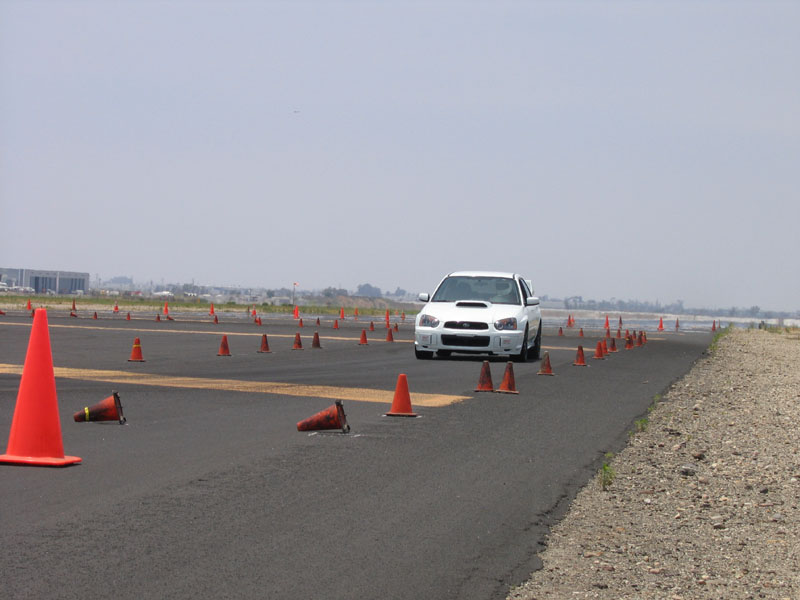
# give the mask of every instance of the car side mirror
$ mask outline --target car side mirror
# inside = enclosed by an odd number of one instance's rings
[[[529,306],[537,306],[541,303],[538,297],[529,297],[527,298],[526,299],[526,305]]]
[[[428,293],[421,293],[418,295],[418,299],[420,302],[424,302],[426,303],[429,301],[430,297]]]

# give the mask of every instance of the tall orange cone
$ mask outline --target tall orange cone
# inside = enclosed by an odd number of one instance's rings
[[[362,329],[361,335],[360,338],[359,345],[368,345],[367,337],[366,334],[366,330]]]
[[[537,375],[554,375],[551,365],[550,357],[549,356],[549,352],[546,351],[543,356],[542,360],[542,364],[540,369]]]
[[[260,353],[269,353],[271,352],[269,346],[267,336],[268,335],[264,334],[262,336],[260,349],[257,351]]]
[[[388,342],[394,342],[394,340],[391,327],[388,330],[387,328],[387,333],[385,341]]]
[[[130,357],[128,360],[130,362],[145,362],[143,358],[140,340],[137,336],[134,340]]]
[[[392,404],[389,412],[384,416],[403,417],[417,417],[418,415],[413,412],[410,397],[406,374],[399,374],[393,399]]]
[[[73,414],[74,422],[107,421],[118,420],[119,424],[126,424],[126,419],[123,414],[120,398],[116,391],[112,391],[112,395],[92,406],[87,406],[82,410]]]
[[[495,391],[499,393],[520,394],[516,389],[515,380],[513,369],[513,364],[510,360],[507,364],[500,387]]]
[[[489,362],[488,361],[484,361],[480,372],[478,385],[475,390],[477,392],[490,392],[494,391]]]
[[[597,344],[593,359],[596,359],[601,360],[605,358],[603,350],[602,342],[598,340]]]
[[[297,431],[311,431],[324,430],[341,429],[342,433],[348,433],[350,428],[346,420],[346,416],[344,412],[342,401],[336,400],[334,405],[304,420],[297,423]]]
[[[315,331],[314,334],[312,341],[312,349],[320,349],[322,348],[320,342],[319,333]]]
[[[0,456],[0,463],[45,466],[65,466],[82,462],[80,457],[64,455],[48,325],[46,309],[37,309],[35,313],[11,426],[6,453]]]
[[[223,335],[221,341],[219,349],[217,356],[231,356],[231,355],[228,343],[227,335]]]
[[[664,331],[663,318],[664,317],[660,317],[659,322],[659,324],[657,330],[660,331]]]
[[[296,350],[303,350],[302,342],[301,341],[300,334],[296,333],[294,340],[293,348],[291,349]]]
[[[578,345],[577,352],[575,362],[572,364],[575,366],[587,366],[585,359],[584,351],[582,345]]]
[[[214,305],[212,301],[210,304],[209,316],[213,316],[215,313]]]

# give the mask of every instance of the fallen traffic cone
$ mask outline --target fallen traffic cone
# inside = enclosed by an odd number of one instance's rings
[[[301,341],[300,334],[296,333],[294,340],[293,348],[291,349],[296,350],[303,350],[302,342]]]
[[[575,366],[587,366],[585,359],[583,347],[579,344],[577,351],[575,362],[572,364]]]
[[[558,336],[562,336],[564,335],[562,327],[559,327],[558,334]]]
[[[387,330],[387,335],[385,341],[388,342],[394,342],[393,333],[392,335],[392,330],[391,328]]]
[[[116,391],[112,391],[112,395],[98,403],[90,407],[86,407],[82,410],[73,414],[74,422],[105,421],[109,421],[118,420],[119,424],[126,424],[126,419],[123,414],[120,398]]]
[[[375,322],[371,321],[369,327],[369,331],[373,332],[374,331],[375,331],[374,323]]]
[[[314,334],[312,341],[312,349],[321,349],[320,339],[319,337],[319,333],[315,331]]]
[[[333,329],[339,329],[339,324],[338,319],[336,319],[334,320]]]
[[[482,367],[479,378],[478,387],[474,390],[477,392],[490,392],[494,391],[489,362],[484,360]]]
[[[551,365],[549,354],[550,353],[546,351],[543,356],[542,360],[542,364],[540,369],[536,375],[554,375]]]
[[[346,416],[344,412],[342,401],[336,400],[334,405],[304,420],[297,423],[297,431],[311,431],[324,430],[341,429],[342,433],[348,433],[350,428],[346,421]]]
[[[221,341],[219,349],[217,356],[231,356],[228,343],[227,335],[223,335]]]
[[[215,313],[214,305],[215,304],[211,303],[210,304],[209,316],[213,316]]]
[[[500,387],[494,391],[501,393],[520,394],[516,389],[513,368],[513,364],[510,360],[507,364]]]
[[[660,317],[659,324],[657,330],[660,331],[664,331],[663,318],[664,317]]]
[[[267,336],[268,335],[264,334],[262,336],[260,349],[257,351],[260,353],[269,353],[271,352],[269,346]]]
[[[602,341],[598,341],[597,344],[593,359],[601,359],[601,360],[605,358],[603,351]]]
[[[9,436],[6,453],[0,456],[0,463],[45,466],[65,466],[82,462],[80,457],[64,455],[49,332],[46,309],[38,309],[34,317]]]
[[[418,415],[412,411],[412,408],[406,374],[399,374],[393,398],[392,405],[389,412],[383,416],[409,417],[417,417]]]
[[[615,338],[611,338],[609,352],[618,352],[618,350],[616,346],[616,343]]]
[[[130,362],[146,362],[143,358],[140,340],[137,336],[134,340],[132,349],[130,357],[128,360]]]
[[[368,343],[366,334],[366,330],[362,329],[361,335],[360,338],[359,345],[367,345]]]

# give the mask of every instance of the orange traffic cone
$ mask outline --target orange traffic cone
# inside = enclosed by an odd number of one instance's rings
[[[660,331],[664,331],[663,318],[664,317],[660,317],[659,324],[657,330]]]
[[[227,335],[223,335],[221,341],[219,349],[217,356],[231,356],[228,343]]]
[[[575,362],[572,364],[575,366],[587,366],[585,359],[583,347],[579,344],[577,351]]]
[[[145,362],[143,358],[140,340],[137,336],[134,340],[132,349],[130,357],[128,360],[130,362]]]
[[[366,330],[362,329],[359,345],[367,345],[368,343],[366,334]]]
[[[38,309],[35,314],[22,374],[6,452],[0,456],[0,463],[46,466],[65,466],[82,462],[81,458],[64,454],[57,400],[56,388],[46,309]]]
[[[417,417],[418,415],[412,411],[412,408],[406,374],[399,374],[391,408],[384,416],[409,417]]]
[[[116,391],[112,391],[112,395],[98,403],[90,407],[86,407],[82,410],[73,414],[74,422],[103,421],[107,421],[118,420],[119,424],[126,424],[126,419],[123,414],[120,398]]]
[[[324,430],[341,429],[342,433],[348,433],[350,428],[346,420],[346,416],[344,412],[342,401],[336,400],[334,405],[304,420],[297,423],[297,431],[311,431]]]
[[[494,391],[489,362],[484,360],[481,370],[479,378],[478,387],[474,390],[477,392],[490,392]]]
[[[215,304],[211,303],[210,304],[209,316],[213,316],[215,313],[214,305]]]
[[[564,335],[562,327],[559,327],[558,334],[558,336],[562,336]]]
[[[618,352],[616,345],[616,343],[615,338],[611,338],[609,352]]]
[[[513,364],[510,360],[507,364],[500,387],[494,391],[501,393],[520,394],[516,389],[513,368]]]
[[[339,324],[338,319],[336,319],[334,320],[333,329],[339,329]]]
[[[549,352],[545,352],[542,359],[542,364],[540,369],[537,375],[554,375],[551,365],[550,357],[549,356]]]
[[[394,342],[393,334],[392,333],[392,329],[390,328],[391,329],[387,329],[387,335],[385,341],[388,342]]]
[[[604,359],[605,357],[603,351],[602,341],[598,341],[597,344],[593,359]]]
[[[300,334],[296,333],[294,340],[293,348],[291,349],[296,350],[303,350],[302,342],[301,341]]]
[[[374,322],[370,320],[369,331],[375,331]]]
[[[319,337],[319,333],[315,331],[314,334],[312,341],[312,349],[321,349],[320,339]]]
[[[262,336],[260,349],[257,351],[260,353],[269,353],[271,352],[269,346],[267,336],[268,335],[264,334]]]

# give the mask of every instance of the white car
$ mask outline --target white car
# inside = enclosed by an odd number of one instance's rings
[[[426,303],[415,319],[415,356],[420,359],[432,358],[434,352],[443,357],[456,353],[506,354],[521,362],[531,358],[535,360],[540,358],[542,325],[539,299],[534,296],[531,282],[514,273],[465,271],[451,273],[440,282],[432,296],[425,293],[419,295],[419,300]]]

